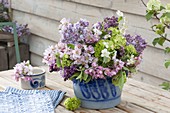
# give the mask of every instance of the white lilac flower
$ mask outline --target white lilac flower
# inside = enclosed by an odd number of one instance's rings
[[[131,58],[127,60],[127,65],[133,65],[136,61],[133,54],[132,56],[131,54]]]
[[[160,0],[149,0],[149,2],[147,4],[147,9],[150,10],[156,10],[156,11],[160,10],[161,4]]]
[[[103,43],[107,49],[108,47],[109,49],[109,43],[107,42],[103,42]]]
[[[107,39],[111,37],[112,36],[108,34],[106,35],[102,38]]]
[[[106,49],[104,49],[100,52],[102,52],[101,57],[105,57],[110,58],[109,54],[110,56],[110,52]]]
[[[63,18],[60,22],[62,23],[60,24],[66,24],[70,23],[70,19]]]
[[[76,59],[82,57],[80,56],[81,54],[81,49],[79,49],[76,45],[75,48],[72,52],[74,54],[72,55],[73,59]]]
[[[56,46],[48,46],[50,47],[46,49],[44,53],[43,52],[44,57],[42,62],[50,66],[55,63],[56,55],[57,50]]]
[[[123,12],[122,12],[119,10],[118,9],[116,13],[119,17],[123,17]]]
[[[101,35],[103,33],[101,31],[95,28],[96,29],[93,29],[94,34],[97,35]]]
[[[125,17],[123,17],[123,22],[120,29],[120,31],[124,36],[126,34],[127,24],[126,26],[127,21]]]
[[[115,51],[114,53],[114,57],[113,55],[112,60],[115,60],[117,55],[117,51]]]
[[[33,70],[32,66],[31,66],[29,61],[25,62],[24,60],[23,62],[16,64],[14,68],[14,72],[15,76],[14,76],[16,81],[20,80],[18,79],[20,78],[26,80],[31,80],[31,78],[27,77],[27,78],[23,76],[26,75],[32,75],[33,74]]]

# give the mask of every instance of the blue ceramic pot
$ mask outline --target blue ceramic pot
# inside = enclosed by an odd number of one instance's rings
[[[41,68],[37,67],[34,67],[33,70],[33,75],[28,75],[30,76],[26,75],[25,76],[31,77],[32,81],[26,81],[22,79],[21,80],[21,88],[24,89],[37,89],[45,87],[45,70]]]
[[[121,99],[121,90],[116,86],[112,84],[112,82],[111,78],[107,78],[106,80],[102,79],[93,80],[88,83],[81,82],[78,80],[73,80],[73,84],[74,92],[77,98],[79,98],[81,101],[81,107],[93,109],[103,109],[110,108],[114,107],[120,103]]]

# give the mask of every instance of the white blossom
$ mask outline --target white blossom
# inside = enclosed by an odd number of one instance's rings
[[[112,36],[108,34],[106,35],[102,38],[107,39],[111,37]]]
[[[127,65],[130,65],[135,63],[135,60],[134,55],[131,55],[131,58],[127,60]]]
[[[107,49],[109,47],[109,43],[107,42],[103,42],[103,43]]]
[[[110,56],[110,52],[106,49],[104,49],[100,52],[102,52],[101,57],[105,57],[110,58],[109,54]]]
[[[119,10],[118,9],[116,13],[119,17],[123,17],[123,12],[122,12]]]
[[[103,33],[101,31],[95,28],[96,29],[93,29],[94,34],[97,35],[101,35]]]

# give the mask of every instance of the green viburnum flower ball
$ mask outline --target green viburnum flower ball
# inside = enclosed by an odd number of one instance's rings
[[[147,8],[148,10],[152,10],[159,11],[161,6],[161,4],[160,0],[149,0],[149,2],[147,4]]]
[[[75,97],[71,98],[67,98],[64,103],[64,104],[66,108],[67,109],[73,111],[79,108],[81,104],[81,103],[80,99],[79,99]]]
[[[125,47],[126,52],[130,55],[132,54],[136,55],[134,54],[137,54],[137,52],[134,46],[133,45],[129,45]]]

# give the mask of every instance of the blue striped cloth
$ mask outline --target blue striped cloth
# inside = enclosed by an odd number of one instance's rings
[[[11,87],[7,87],[4,92],[0,92],[0,113],[54,113],[54,108],[60,103],[64,96],[66,92],[54,90],[21,90]]]
[[[60,103],[64,96],[66,92],[61,91],[59,90],[60,91],[56,90],[21,90],[11,87],[7,87],[5,90],[5,92],[11,92],[17,94],[22,94],[20,95],[25,94],[36,94],[40,92],[43,93],[48,93],[51,98],[54,108]]]
[[[0,113],[55,113],[54,108],[52,103],[51,98],[48,93],[44,93],[28,94],[21,94],[23,95],[16,94],[9,92],[0,92]]]

